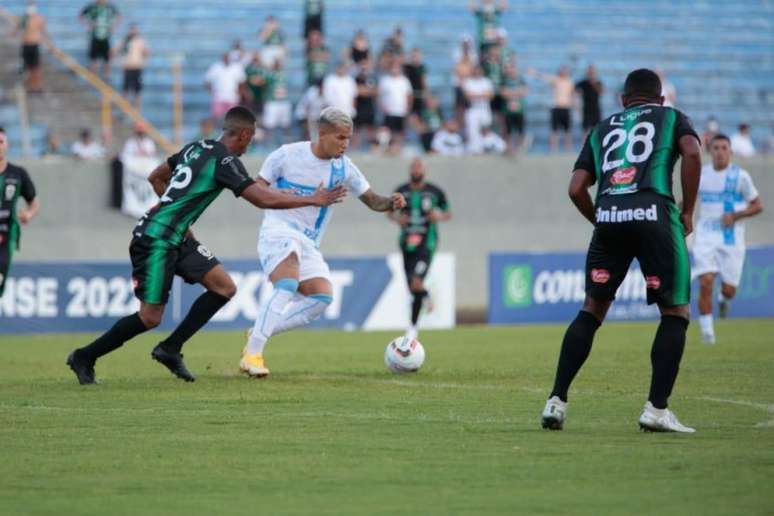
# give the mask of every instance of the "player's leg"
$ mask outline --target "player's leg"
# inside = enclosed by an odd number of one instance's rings
[[[424,284],[424,279],[429,269],[432,258],[432,254],[427,248],[420,248],[410,252],[404,252],[403,258],[408,287],[412,297],[411,312],[411,324],[406,333],[406,337],[412,340],[418,337],[417,325],[418,321],[424,301],[428,294]]]
[[[7,239],[7,235],[0,234],[0,298],[2,298],[12,258],[12,247]]]
[[[299,283],[299,289],[293,300],[287,307],[281,321],[274,327],[273,336],[308,324],[321,317],[332,302],[332,285],[327,277],[317,277],[304,280]]]
[[[717,246],[704,243],[700,240],[701,234],[699,234],[693,249],[694,265],[694,276],[699,278],[698,320],[703,342],[709,344],[715,344],[715,339],[713,313],[713,291],[716,275],[720,271],[719,262],[719,251]]]
[[[720,255],[720,270],[721,286],[719,300],[719,318],[727,318],[731,300],[735,297],[737,288],[741,281],[746,248],[739,246],[733,247],[724,247]]]

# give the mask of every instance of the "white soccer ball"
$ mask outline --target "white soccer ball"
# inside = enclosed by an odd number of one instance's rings
[[[395,339],[388,344],[385,350],[384,358],[386,367],[392,372],[396,373],[415,372],[419,370],[425,359],[425,351],[422,345],[418,340],[408,338],[404,336]]]

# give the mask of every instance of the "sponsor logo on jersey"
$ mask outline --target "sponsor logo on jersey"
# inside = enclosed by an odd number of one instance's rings
[[[627,185],[631,184],[634,180],[636,176],[637,170],[635,167],[627,167],[625,168],[620,168],[615,170],[612,175],[610,179],[610,183],[614,185]]]
[[[604,284],[608,282],[610,278],[610,272],[606,269],[591,269],[591,280],[595,283]]]
[[[433,198],[430,196],[423,196],[422,199],[422,210],[427,212],[431,210],[433,206]]]
[[[14,184],[7,184],[5,190],[5,197],[6,201],[8,201],[12,200],[16,192],[16,185]]]
[[[204,257],[208,259],[208,260],[213,258],[213,255],[211,251],[205,246],[200,244],[197,248],[197,251]]]
[[[231,156],[226,156],[221,162],[222,165],[227,165],[233,161],[235,157]]]
[[[648,289],[655,290],[659,289],[661,285],[661,281],[659,277],[657,276],[646,276],[646,288]]]
[[[652,204],[649,208],[631,208],[618,210],[617,206],[612,206],[609,210],[598,208],[596,212],[596,223],[618,223],[634,221],[658,221],[658,213],[656,204]]]

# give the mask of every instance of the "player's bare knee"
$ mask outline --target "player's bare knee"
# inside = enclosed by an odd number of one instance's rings
[[[151,329],[159,326],[162,320],[163,314],[163,307],[160,308],[156,306],[150,307],[146,306],[141,308],[139,312],[139,316],[146,328]]]
[[[424,290],[424,285],[422,279],[418,277],[413,277],[410,282],[410,286],[409,287],[411,291],[412,292],[416,293],[421,292]]]
[[[220,285],[217,291],[215,292],[224,297],[231,299],[236,295],[237,291],[237,285],[232,281]]]
[[[699,277],[700,289],[706,291],[711,293],[713,286],[714,280],[714,276],[710,275],[703,275]]]
[[[721,290],[722,294],[726,299],[730,299],[734,298],[737,290],[736,287],[729,284],[722,284],[721,286]]]

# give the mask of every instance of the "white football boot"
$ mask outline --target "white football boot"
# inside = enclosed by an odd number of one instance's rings
[[[703,343],[709,345],[714,345],[716,342],[716,338],[714,333],[704,332],[703,331],[701,337]]]
[[[648,432],[667,432],[690,433],[696,433],[695,429],[684,425],[680,423],[673,412],[668,409],[658,409],[654,407],[650,401],[647,401],[639,420],[640,430]]]
[[[543,429],[558,430],[562,430],[564,422],[566,418],[566,411],[567,403],[562,401],[558,396],[553,396],[546,401],[546,404],[542,413],[541,424]]]

